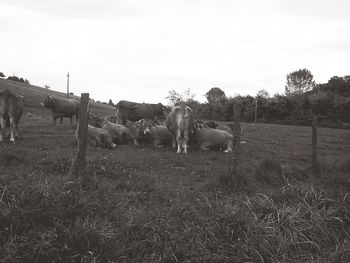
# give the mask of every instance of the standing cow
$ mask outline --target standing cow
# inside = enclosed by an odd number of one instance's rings
[[[173,137],[173,147],[177,146],[177,153],[183,153],[187,154],[187,143],[190,135],[193,131],[195,127],[195,123],[193,115],[192,109],[184,104],[178,106],[174,106],[171,111],[168,115],[166,119],[166,125]]]
[[[5,90],[0,93],[0,141],[3,141],[5,136],[4,132],[5,128],[9,128],[10,132],[10,142],[15,143],[15,137],[18,137],[18,132],[17,130],[20,119],[22,115],[23,107],[23,99],[14,95],[9,90]]]
[[[122,124],[125,125],[128,119],[129,120],[134,122],[144,118],[148,118],[153,119],[157,118],[159,119],[163,119],[165,118],[164,113],[164,106],[160,103],[157,104],[139,103],[122,100],[117,103],[116,107],[117,111],[117,115],[122,119]]]
[[[47,96],[44,101],[41,105],[47,108],[51,109],[54,123],[55,126],[56,124],[56,119],[60,117],[60,124],[62,125],[63,118],[65,117],[69,117],[72,127],[73,125],[72,118],[75,114],[76,118],[76,121],[78,121],[78,116],[79,112],[80,102],[74,99],[67,99],[49,96]]]

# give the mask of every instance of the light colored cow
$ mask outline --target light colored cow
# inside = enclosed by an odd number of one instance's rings
[[[116,143],[113,143],[112,137],[106,129],[100,128],[95,127],[91,125],[88,125],[87,134],[87,144],[94,147],[108,148],[112,148],[112,149],[116,147]],[[78,126],[75,133],[76,141],[78,141]]]
[[[111,136],[114,143],[124,143],[133,140],[132,137],[131,133],[129,129],[123,125],[115,123],[110,122],[105,120],[102,124],[102,129],[104,129],[108,131]]]
[[[151,120],[147,119],[143,119],[139,121],[140,127],[139,133],[145,143],[145,141],[150,141],[153,145],[155,147],[161,147],[169,145],[171,145],[172,139],[172,135],[166,126],[162,125],[158,125]]]
[[[176,147],[177,143],[177,154],[182,153],[187,154],[187,145],[189,137],[195,127],[195,121],[194,121],[192,109],[184,104],[173,107],[171,111],[168,115],[166,119],[166,125],[173,137],[173,147]]]
[[[226,131],[210,128],[203,128],[201,129],[196,129],[194,133],[194,139],[199,145],[202,150],[217,149],[225,149],[224,152],[228,153],[232,152],[234,144],[235,144],[234,137],[233,135]]]
[[[15,138],[18,137],[18,130],[17,130],[20,119],[22,115],[23,105],[23,97],[18,97],[13,94],[9,90],[5,90],[0,92],[0,142],[4,140],[6,136],[4,132],[8,127],[10,131],[10,142],[15,143]]]

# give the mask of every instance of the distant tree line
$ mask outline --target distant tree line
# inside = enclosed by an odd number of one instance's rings
[[[18,77],[14,75],[10,76],[8,76],[7,79],[10,80],[23,83],[28,84],[30,84],[29,80],[25,79],[21,77]],[[0,76],[1,78],[5,78],[6,77],[4,73],[2,72],[0,72]]]
[[[299,125],[311,125],[312,121],[312,114],[317,112],[320,125],[328,127],[340,127],[345,123],[350,123],[350,75],[342,77],[335,76],[329,79],[328,83],[316,84],[310,71],[306,69],[302,69],[288,74],[285,87],[285,94],[276,94],[271,97],[266,90],[262,90],[257,93],[255,97],[249,95],[243,96],[227,97],[223,91],[217,87],[211,88],[205,95],[208,103],[200,103],[194,99],[194,95],[187,92],[190,96],[184,96],[184,93],[180,93],[175,91],[170,91],[167,98],[170,106],[183,101],[193,109],[196,118],[201,119],[206,119],[228,121],[232,120],[233,116],[233,103],[241,103],[241,120],[247,122],[254,122],[255,118],[255,102],[257,105],[257,122],[288,124]]]

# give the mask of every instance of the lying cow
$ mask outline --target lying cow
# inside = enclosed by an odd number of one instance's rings
[[[160,103],[157,104],[139,103],[122,100],[117,103],[116,107],[117,111],[117,116],[119,116],[122,120],[122,124],[125,125],[128,119],[129,120],[134,122],[139,120],[145,118],[155,119],[156,117],[159,119],[163,119],[165,118],[164,111],[164,106]]]
[[[112,137],[106,129],[94,127],[95,126],[88,125],[87,134],[87,144],[94,147],[108,148],[112,148],[112,149],[116,147],[116,143],[113,143]],[[76,140],[78,141],[78,126],[75,133]]]
[[[184,104],[173,107],[171,111],[168,115],[166,119],[166,125],[173,137],[173,147],[176,147],[177,143],[177,154],[182,152],[187,154],[187,145],[190,135],[193,131],[195,127],[195,121],[194,121],[192,109]]]
[[[226,154],[227,153],[232,152],[233,147],[235,143],[234,138],[234,136],[226,131],[210,128],[204,128],[200,129],[196,129],[194,132],[194,136],[193,137],[196,142],[200,147],[202,150],[217,149],[225,149]]]
[[[126,127],[120,124],[114,123],[108,121],[104,121],[102,125],[102,128],[108,131],[108,132],[111,136],[114,143],[125,143],[129,141],[133,140],[130,130]]]
[[[47,96],[44,101],[44,102],[40,104],[46,108],[51,109],[54,123],[55,126],[56,124],[56,119],[60,117],[60,123],[62,126],[63,119],[64,117],[68,117],[73,127],[72,118],[75,114],[76,118],[76,121],[78,121],[80,102],[74,99],[67,99],[49,96]]]
[[[143,119],[139,121],[140,129],[139,127],[139,132],[140,136],[143,140],[145,142],[147,141],[152,143],[154,147],[160,147],[164,146],[171,145],[172,141],[172,135],[169,131],[167,127],[162,125],[157,125],[154,121],[147,119]]]
[[[13,94],[8,90],[0,91],[0,141],[3,141],[6,136],[4,133],[5,129],[10,129],[10,142],[15,143],[15,138],[18,138],[18,126],[20,119],[22,115],[23,107],[23,97],[18,97]]]

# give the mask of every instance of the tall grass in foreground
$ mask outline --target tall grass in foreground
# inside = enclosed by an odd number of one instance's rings
[[[51,158],[41,161],[40,165],[42,169],[29,176],[26,172],[20,173],[16,176],[0,176],[0,262],[182,262],[186,261],[197,262],[346,262],[350,257],[346,254],[350,249],[350,196],[344,191],[335,195],[327,191],[325,185],[283,180],[274,186],[274,192],[261,190],[246,192],[236,192],[218,187],[211,191],[204,191],[200,189],[172,188],[162,185],[151,176],[140,175],[127,171],[111,171],[106,176],[100,171],[109,169],[103,159],[96,158],[89,164],[91,176],[95,176],[94,186],[82,188],[77,182],[68,181],[58,170],[66,171],[69,164],[66,158]],[[267,164],[263,169],[268,170],[273,166],[279,171],[279,166]],[[12,155],[11,160],[17,160]]]

